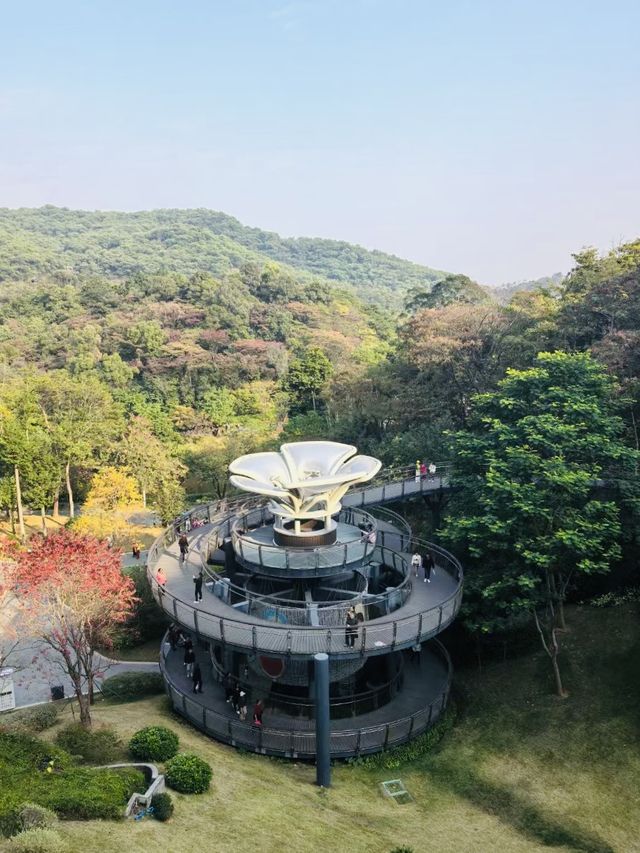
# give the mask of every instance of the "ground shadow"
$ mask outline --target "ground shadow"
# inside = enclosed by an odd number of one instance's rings
[[[510,826],[529,840],[547,847],[565,847],[580,853],[615,853],[615,849],[595,834],[587,832],[571,819],[559,823],[556,818],[545,814],[543,810],[527,801],[525,794],[503,786],[489,782],[466,768],[461,768],[448,762],[439,761],[437,765],[428,769],[428,774],[438,786],[449,789],[458,796],[465,799],[475,807],[494,816],[503,823]]]

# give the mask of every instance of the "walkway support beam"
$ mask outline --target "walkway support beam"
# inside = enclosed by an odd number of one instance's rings
[[[329,694],[329,656],[325,653],[319,653],[314,656],[315,666],[315,673],[316,737],[316,784],[321,787],[330,787],[331,783],[330,756],[330,717]]]

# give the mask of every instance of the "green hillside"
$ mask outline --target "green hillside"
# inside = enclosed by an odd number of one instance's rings
[[[339,241],[305,238],[285,239],[274,233],[247,227],[231,216],[207,209],[146,211],[131,213],[69,210],[49,206],[37,209],[0,209],[0,280],[12,280],[56,274],[96,274],[117,278],[129,277],[137,272],[149,274],[176,272],[185,275],[206,271],[218,276],[249,263],[263,264],[270,260],[294,268],[298,277],[311,281],[314,277],[327,279],[353,291],[362,298],[393,308],[400,307],[407,289],[428,287],[444,274],[393,256]]]

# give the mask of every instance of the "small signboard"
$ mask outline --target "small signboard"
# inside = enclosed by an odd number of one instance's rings
[[[0,670],[0,711],[14,710],[16,706],[15,699],[13,676],[14,670],[11,668],[5,668]]]

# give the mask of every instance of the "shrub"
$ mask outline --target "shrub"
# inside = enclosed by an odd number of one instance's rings
[[[413,853],[413,848],[411,848],[407,846],[400,846],[402,847],[397,847],[393,849],[390,853]]]
[[[68,849],[66,844],[57,832],[51,829],[43,828],[33,828],[20,833],[11,840],[7,848],[8,851],[19,851],[19,853],[63,853]]]
[[[17,811],[17,817],[20,823],[20,831],[25,831],[33,829],[50,829],[56,826],[58,819],[56,813],[47,808],[36,803],[26,802],[21,804]]]
[[[147,696],[164,692],[164,683],[162,677],[159,673],[139,672],[127,672],[105,679],[102,685],[102,692],[105,697],[114,701],[130,701]]]
[[[152,796],[151,805],[153,809],[153,816],[158,820],[162,822],[169,820],[173,814],[174,806],[171,797],[168,793],[159,793]]]
[[[49,703],[16,711],[9,714],[3,715],[1,719],[3,728],[8,731],[24,731],[41,732],[49,728],[55,724],[58,714],[58,707],[52,704]]]
[[[175,756],[178,751],[179,743],[178,736],[170,729],[160,726],[151,726],[142,729],[135,733],[129,743],[129,751],[133,758],[145,761],[165,761]]]
[[[212,771],[209,764],[195,755],[188,753],[184,753],[176,756],[168,761],[165,770],[165,778],[168,785],[181,793],[202,793],[208,790],[212,775]]]
[[[77,756],[85,763],[100,764],[105,764],[113,761],[121,755],[122,744],[114,730],[106,726],[93,729],[87,729],[79,723],[71,723],[56,734],[56,743],[72,755]]]

